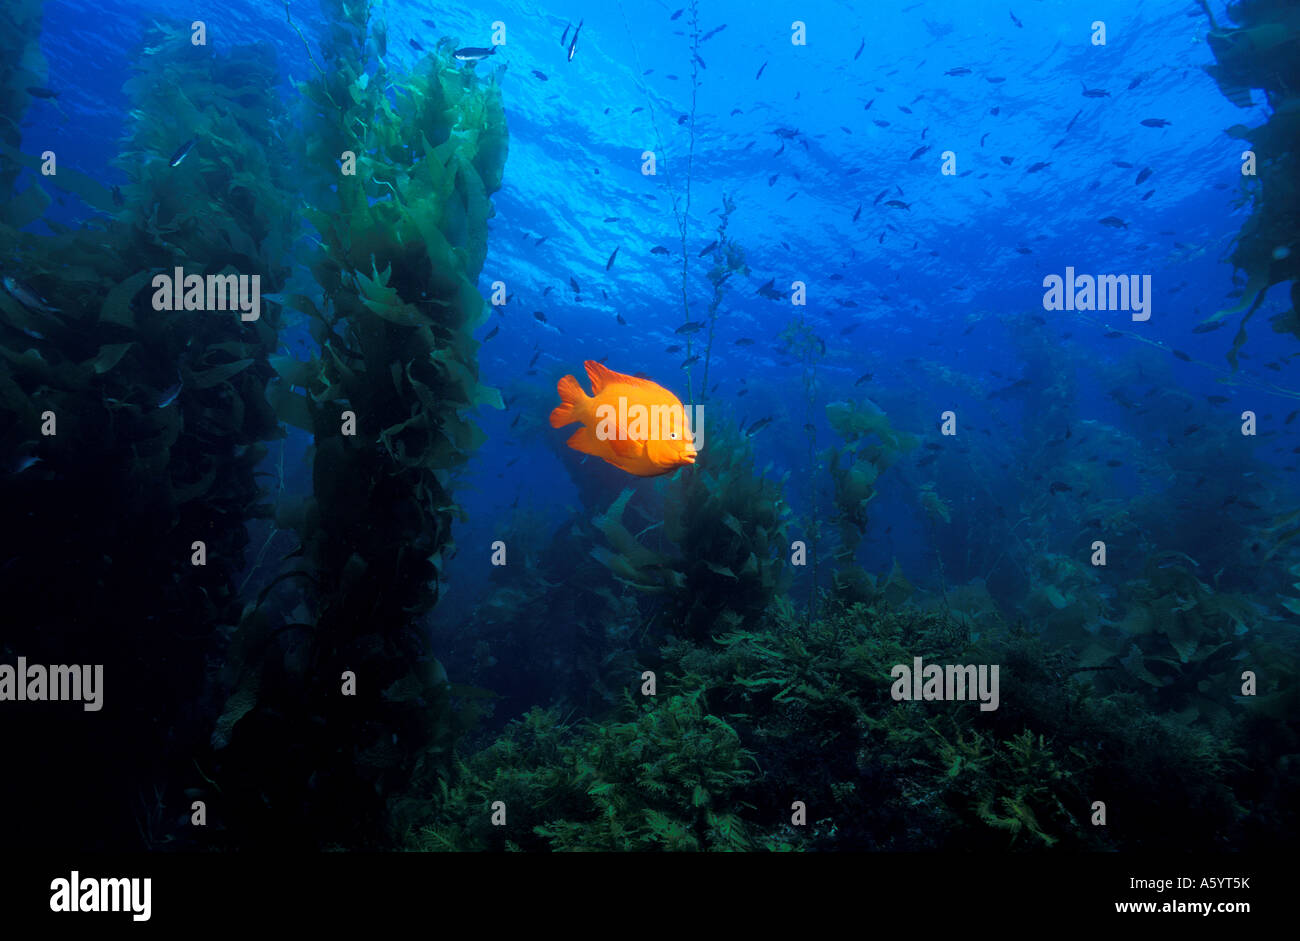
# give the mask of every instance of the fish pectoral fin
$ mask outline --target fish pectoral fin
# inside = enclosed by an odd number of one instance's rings
[[[616,437],[602,443],[607,445],[618,456],[624,458],[631,458],[638,457],[641,452],[640,442],[627,438],[627,428],[620,427]]]
[[[569,447],[579,452],[604,459],[608,457],[609,451],[607,443],[599,439],[591,428],[584,426],[576,431],[566,442]]]

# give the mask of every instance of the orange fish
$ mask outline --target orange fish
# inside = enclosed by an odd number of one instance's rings
[[[568,446],[580,452],[597,457],[631,474],[647,477],[670,473],[678,467],[695,463],[697,451],[685,411],[678,397],[655,382],[615,372],[597,362],[588,360],[584,363],[594,394],[587,395],[573,375],[565,375],[556,387],[563,403],[551,411],[550,424],[556,429],[578,421],[584,425],[567,440]]]

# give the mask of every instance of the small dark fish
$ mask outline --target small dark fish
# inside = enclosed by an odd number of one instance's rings
[[[718,240],[715,239],[698,253],[698,257],[702,257],[718,247]]]
[[[60,93],[45,87],[29,86],[25,90],[34,97],[42,99],[56,99]]]
[[[853,56],[853,60],[856,61],[860,56],[864,50],[865,46],[865,39],[863,39],[858,49]]]
[[[676,328],[674,332],[680,335],[687,335],[696,333],[708,326],[704,322],[696,321],[690,321]]]
[[[495,47],[466,47],[456,50],[453,54],[454,58],[460,61],[479,61],[487,57],[495,54]]]
[[[702,35],[699,41],[701,44],[727,28],[727,24],[724,23]]]
[[[898,208],[910,211],[910,205],[900,200],[889,200],[884,204],[888,207],[893,208]]]
[[[1084,84],[1082,93],[1084,97],[1093,98],[1109,97],[1109,92],[1101,89],[1088,89]]]
[[[1121,461],[1113,459],[1106,461],[1106,466],[1114,468],[1115,467],[1122,466],[1123,462]]]
[[[760,67],[756,74],[755,79],[756,81],[760,78],[768,63],[765,61]]]
[[[1143,120],[1140,122],[1143,126],[1155,128],[1161,128],[1172,125],[1168,120],[1155,118],[1149,118]]]
[[[1172,350],[1174,356],[1179,359],[1186,362],[1190,362],[1191,358],[1188,354],[1180,350]]]
[[[492,330],[485,336],[483,342],[491,339],[496,336],[499,332],[499,326],[494,326]]]
[[[862,205],[863,204],[859,203],[855,212],[852,217],[852,221],[856,222],[859,218],[862,210]]]
[[[534,366],[542,353],[538,350],[529,361],[528,366],[530,368]]]
[[[575,279],[571,275],[569,283],[571,287],[575,294],[580,294],[581,289]]]
[[[411,47],[417,51],[422,52],[424,51],[424,47],[414,39],[409,39],[408,42]]]
[[[873,119],[873,124],[879,127],[885,128],[890,126],[890,122],[884,120],[878,119]]]
[[[1140,75],[1131,81],[1127,87],[1128,90],[1132,90],[1139,86],[1144,79],[1146,75]]]
[[[189,154],[197,143],[197,138],[192,138],[185,143],[174,153],[169,162],[169,166],[174,168],[180,165]]]
[[[617,246],[607,261],[606,270],[607,272],[611,269],[614,262],[621,246]]]
[[[535,240],[534,243],[535,247],[537,247],[544,243],[550,236],[544,236]]]
[[[1013,12],[1009,11],[1010,18],[1017,28],[1023,28],[1023,24],[1016,16]]]
[[[621,325],[627,325],[626,319],[620,314],[616,313],[616,321]]]
[[[532,73],[535,77],[544,82],[548,81],[548,77],[542,72],[538,70],[534,69]]]
[[[667,248],[660,246],[656,246],[651,249],[652,254],[666,255],[671,254]]]
[[[855,387],[859,386],[867,382],[873,381],[873,373],[868,372],[859,377],[855,382]]]
[[[1145,201],[1148,199],[1154,194],[1155,190],[1154,189],[1147,191],[1141,198],[1140,196],[1140,201]]]
[[[1068,133],[1072,128],[1082,113],[1082,109],[1079,109],[1067,125],[1066,132]]]
[[[544,324],[547,323],[547,319],[545,315],[542,311],[534,311],[533,315],[539,322]]]
[[[1036,162],[1027,169],[1026,173],[1036,173],[1050,166],[1050,162]]]
[[[179,381],[163,392],[157,402],[156,407],[160,409],[167,407],[175,401],[183,389],[183,382]]]
[[[690,357],[684,361],[682,363],[680,368],[686,368],[700,361],[701,357],[697,354]]]
[[[29,309],[43,313],[58,313],[59,309],[51,307],[42,297],[33,290],[10,276],[5,276],[0,281],[5,291],[21,304]]]
[[[766,417],[756,421],[745,431],[746,437],[751,437],[769,425],[773,422],[773,417]]]
[[[1135,181],[1135,185],[1139,185],[1151,176],[1154,173],[1150,167],[1146,167],[1140,171]]]
[[[1072,491],[1072,487],[1063,482],[1055,481],[1049,486],[1050,493],[1055,494],[1059,492]]]
[[[1184,437],[1189,436],[1197,431],[1201,430],[1203,426],[1198,424],[1193,424],[1186,426],[1183,433]]]
[[[516,426],[523,416],[523,412],[517,414],[510,424],[509,428],[513,428]]]
[[[1221,395],[1212,395],[1207,397],[1207,401],[1213,404],[1224,404],[1230,401],[1229,398]]]
[[[998,116],[1000,113],[1000,106],[996,106],[990,109],[989,114],[993,116]]]
[[[565,46],[567,42],[568,34],[569,30],[572,26],[571,22],[567,22],[561,40],[560,45]]]
[[[916,463],[917,467],[929,465],[937,460],[938,455],[932,452],[919,459]]]
[[[673,13],[670,17],[670,21],[674,21],[678,19],[682,14],[684,12],[684,8],[682,8]]]
[[[1120,218],[1113,216],[1109,216],[1099,220],[1099,223],[1106,226],[1114,228],[1128,228],[1127,224]]]
[[[547,295],[553,290],[553,286],[547,286],[543,292],[543,296]]]
[[[884,196],[888,194],[889,191],[887,187],[877,196],[873,202],[873,206],[877,205]]]
[[[620,217],[605,217],[603,220],[604,223],[614,223],[620,221]]]
[[[422,19],[422,23],[427,26],[431,29],[437,29],[436,24],[431,19],[425,18]]]
[[[909,160],[915,160],[931,149],[931,145],[926,145],[919,148],[913,152]]]
[[[897,109],[904,113],[909,114],[913,114],[913,110],[905,106],[899,105]]]
[[[1118,331],[1108,331],[1102,335],[1106,338],[1118,338],[1124,335]]]
[[[120,186],[114,185],[111,190],[111,194],[114,205],[120,207],[124,205],[125,201]]]
[[[735,345],[744,347],[753,345],[755,341],[751,338],[743,337],[734,341]]]
[[[584,21],[580,19],[580,22],[574,33],[568,49],[567,61],[572,61],[575,55],[578,41],[578,37]]]
[[[971,70],[965,67],[956,67],[945,72],[945,75],[952,76],[960,76],[970,74]]]
[[[874,103],[875,99],[873,98],[867,102],[864,106],[864,111],[869,110]]]
[[[679,344],[674,344],[665,348],[665,352],[671,354],[680,352],[684,348]]]
[[[992,84],[1000,84],[1006,81],[1006,77],[986,77],[986,81]]]
[[[1134,165],[1128,162],[1117,160],[1111,160],[1112,164],[1118,167],[1125,169],[1132,169]]]

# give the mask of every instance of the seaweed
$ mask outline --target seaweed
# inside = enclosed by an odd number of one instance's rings
[[[1292,5],[1269,0],[1235,3],[1228,12],[1239,25],[1231,28],[1218,26],[1211,16],[1206,41],[1217,62],[1205,68],[1228,99],[1240,107],[1251,107],[1250,88],[1262,89],[1273,112],[1263,126],[1252,128],[1237,125],[1227,131],[1234,137],[1249,141],[1257,161],[1256,179],[1246,178],[1246,196],[1254,210],[1240,230],[1229,260],[1247,277],[1238,303],[1209,317],[1205,324],[1244,312],[1226,358],[1234,369],[1247,338],[1246,325],[1261,306],[1267,291],[1276,284],[1300,279],[1300,254],[1294,250],[1300,206],[1300,105],[1295,89],[1300,88],[1300,22]],[[1300,292],[1293,283],[1290,309],[1272,318],[1273,330],[1300,338],[1300,321],[1296,314]]]
[[[279,418],[314,435],[312,495],[293,513],[300,544],[280,573],[303,593],[307,614],[277,629],[273,611],[251,606],[238,630],[244,653],[227,671],[228,718],[213,740],[219,760],[214,778],[241,783],[246,799],[232,811],[229,838],[237,845],[296,842],[319,846],[385,847],[401,837],[449,764],[452,743],[467,720],[453,714],[447,672],[429,651],[421,620],[437,600],[453,522],[464,515],[453,495],[456,473],[485,438],[471,416],[478,406],[502,407],[500,394],[478,383],[475,330],[487,313],[474,283],[485,259],[491,193],[500,186],[507,149],[504,115],[498,83],[457,67],[447,39],[409,75],[391,74],[379,52],[385,29],[366,6],[327,3],[332,25],[320,53],[328,68],[298,87],[304,106],[298,159],[306,201],[304,216],[318,234],[304,258],[316,288],[285,299],[307,317],[321,354],[307,361],[275,360],[280,381],[269,394]],[[309,732],[268,774],[258,763],[290,729]],[[356,697],[341,695],[340,676],[356,677]]]

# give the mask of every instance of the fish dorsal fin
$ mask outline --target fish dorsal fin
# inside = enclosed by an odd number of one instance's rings
[[[632,376],[616,372],[595,361],[587,360],[584,365],[593,388],[593,396],[598,395],[607,386],[613,384],[624,384],[658,389],[657,384]]]

